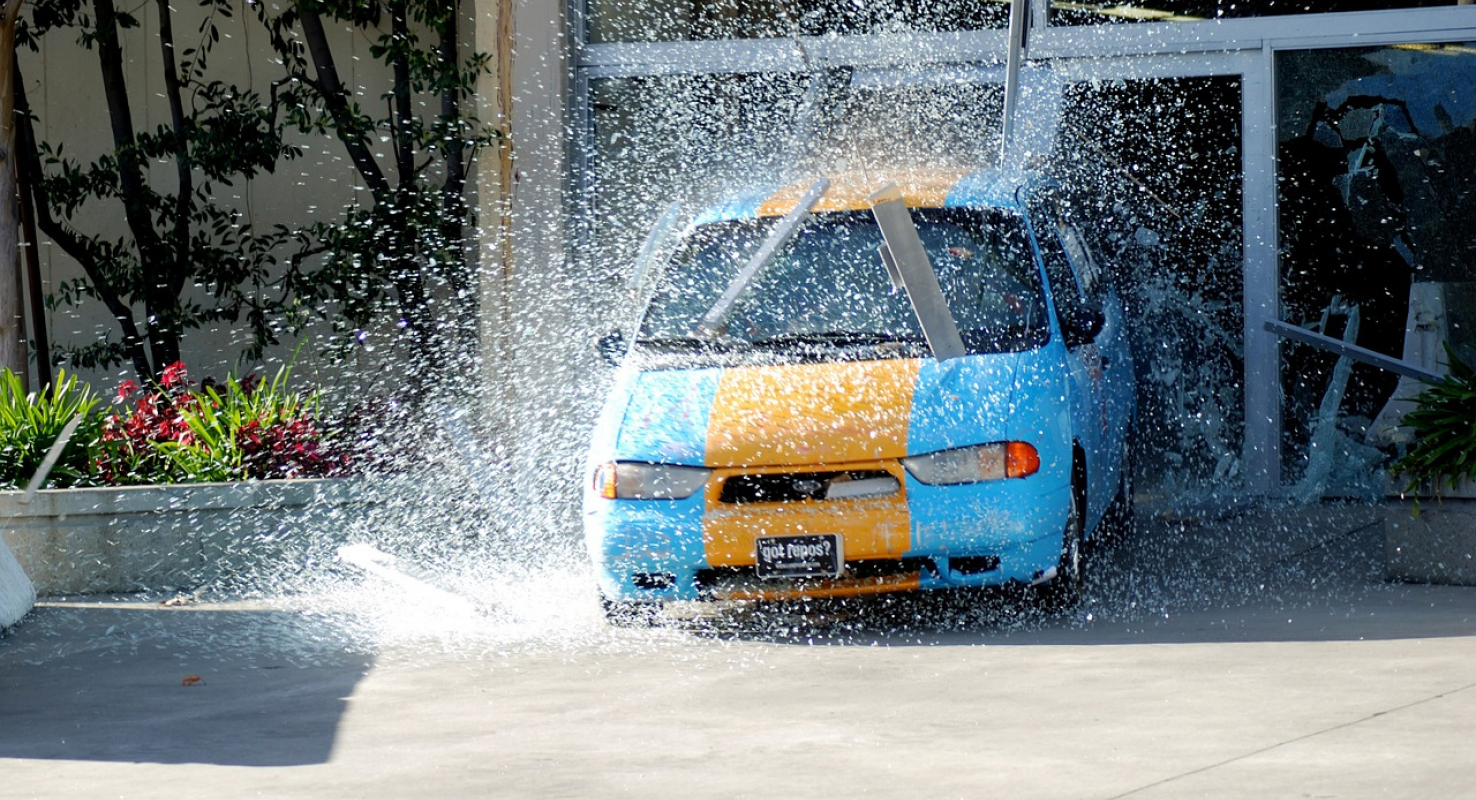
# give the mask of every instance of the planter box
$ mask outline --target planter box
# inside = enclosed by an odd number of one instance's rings
[[[37,492],[29,504],[22,503],[23,492],[0,492],[0,531],[40,596],[143,591],[173,591],[211,584],[247,583],[263,578],[264,571],[298,568],[311,559],[330,557],[337,542],[331,531],[345,531],[363,512],[358,479],[324,479],[90,489],[45,490]]]
[[[1437,502],[1436,498],[1443,499],[1476,499],[1476,482],[1463,479],[1453,487],[1449,488],[1443,487],[1437,492],[1433,483],[1427,482],[1418,487],[1418,496],[1426,501]],[[1406,499],[1405,490],[1406,485],[1403,481],[1389,476],[1386,481],[1385,495],[1392,501],[1398,500],[1402,502]],[[1422,510],[1427,502],[1421,502]]]
[[[1411,501],[1392,501],[1385,509],[1386,578],[1395,581],[1476,586],[1476,500],[1447,497],[1440,499],[1427,498],[1420,502],[1417,516]]]

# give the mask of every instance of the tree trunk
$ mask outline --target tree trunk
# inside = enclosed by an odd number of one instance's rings
[[[119,183],[126,220],[140,260],[148,338],[153,370],[157,373],[180,358],[179,296],[171,287],[174,264],[170,250],[157,231],[146,199],[147,189],[143,158],[138,149],[125,78],[118,19],[113,0],[93,0],[96,22],[96,46],[113,135],[114,151],[118,166]],[[141,377],[154,380],[156,374]]]
[[[321,18],[315,11],[303,8],[300,20],[309,55],[316,70],[315,84],[326,108],[335,121],[334,132],[347,149],[352,163],[376,199],[387,197],[391,192],[391,186],[374,157],[373,151],[362,132],[356,130],[349,102],[349,95],[340,78]]]
[[[14,53],[16,20],[23,0],[7,0],[0,10],[0,364],[20,377],[24,384],[29,384],[26,341],[24,334],[24,308],[21,263],[19,252],[19,225],[17,181],[14,85]]]
[[[458,355],[458,368],[469,382],[476,380],[475,365],[477,359],[479,306],[468,263],[469,253],[465,238],[465,223],[468,213],[465,195],[467,181],[466,152],[462,108],[462,91],[459,81],[451,81],[441,89],[441,123],[446,126],[445,155],[445,175],[441,190],[441,212],[440,235],[446,249],[451,252],[452,261],[448,269],[448,283],[451,289],[454,330],[452,345]],[[446,68],[459,70],[460,54],[460,1],[451,3],[446,20],[439,28],[438,55]]]
[[[478,118],[491,123],[498,130],[495,158],[479,158],[475,164],[478,197],[481,210],[481,263],[479,274],[481,384],[493,388],[488,393],[487,414],[502,415],[512,402],[512,299],[514,284],[513,205],[517,176],[513,127],[513,98],[514,0],[494,0],[481,5],[476,30],[477,50],[492,53],[494,69],[480,76],[477,84]],[[505,418],[493,416],[505,424]]]
[[[21,74],[17,65],[15,100],[18,111],[16,115],[17,138],[16,165],[24,187],[30,192],[31,206],[37,226],[55,245],[79,264],[121,331],[123,345],[128,359],[139,376],[153,375],[145,350],[143,337],[133,317],[133,313],[118,288],[114,287],[102,269],[96,254],[88,246],[85,240],[52,215],[48,199],[42,190],[42,167]]]

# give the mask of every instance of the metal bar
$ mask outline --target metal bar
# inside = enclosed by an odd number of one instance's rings
[[[739,272],[724,292],[703,318],[698,329],[701,335],[710,336],[718,333],[739,297],[756,276],[794,235],[809,216],[811,210],[828,188],[830,180],[822,178],[816,181],[794,207],[771,232],[757,252]]]
[[[1305,14],[1196,21],[1054,26],[1032,32],[1030,52],[1035,59],[1093,58],[1245,51],[1365,46],[1400,43],[1462,42],[1476,38],[1476,7],[1444,7]],[[595,70],[599,76],[696,72],[807,71],[789,38],[709,41],[592,43],[579,48],[575,55],[581,68]],[[926,63],[998,62],[1005,30],[988,30],[927,33],[801,37],[817,64],[900,65],[916,68],[921,53]]]
[[[1270,497],[1282,493],[1281,435],[1283,426],[1279,338],[1269,334],[1259,323],[1278,318],[1280,286],[1278,255],[1277,187],[1275,183],[1276,133],[1274,54],[1267,48],[1248,57],[1243,70],[1241,112],[1244,323],[1243,327],[1245,427],[1242,444],[1242,464],[1248,490],[1254,495]]]
[[[870,197],[872,210],[929,346],[938,362],[967,354],[952,314],[948,307],[935,273],[898,187],[889,183]]]
[[[891,286],[895,289],[906,289],[903,285],[901,273],[893,256],[887,244],[884,241],[877,249],[888,275]]]
[[[1029,18],[1029,0],[1012,0],[1010,12],[999,161],[1001,167],[1009,167],[1015,147],[1014,124],[1018,111],[1020,87],[1020,68],[1024,57]]]
[[[631,290],[639,290],[670,238],[670,234],[679,220],[682,205],[681,201],[674,201],[665,210],[651,230],[643,244],[636,258],[634,267],[626,287]]]
[[[26,488],[24,494],[18,501],[23,504],[29,504],[37,491],[43,484],[85,415],[78,413],[64,427],[49,449],[38,470],[33,476]]]
[[[1030,0],[1031,16],[1030,23],[1030,27],[1038,31],[1044,31],[1050,26],[1050,7],[1053,0]]]
[[[1265,330],[1287,339],[1310,345],[1329,352],[1430,384],[1436,384],[1444,381],[1444,376],[1415,366],[1407,362],[1312,331],[1277,320],[1269,320],[1264,323]]]

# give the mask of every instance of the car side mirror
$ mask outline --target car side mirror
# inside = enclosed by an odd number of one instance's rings
[[[1105,325],[1105,318],[1101,311],[1089,308],[1082,307],[1077,309],[1065,320],[1064,333],[1067,345],[1071,347],[1079,346],[1094,341]]]
[[[624,359],[628,351],[628,345],[621,330],[612,330],[597,338],[595,345],[596,351],[607,364],[618,367]]]

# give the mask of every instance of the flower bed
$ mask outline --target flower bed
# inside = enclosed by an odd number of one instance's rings
[[[149,386],[124,381],[108,409],[89,389],[64,375],[44,392],[23,393],[18,377],[0,372],[0,489],[20,489],[38,472],[47,453],[69,422],[81,420],[39,492],[0,491],[0,526],[16,567],[0,575],[0,591],[28,610],[33,592],[43,595],[185,589],[204,584],[256,580],[263,569],[286,569],[318,557],[330,543],[314,541],[303,531],[333,529],[336,518],[356,507],[348,446],[320,423],[318,393],[288,389],[289,369],[283,368],[268,380],[254,376],[196,385],[177,362]]]
[[[350,458],[346,443],[321,426],[318,392],[289,389],[290,369],[283,368],[267,381],[256,376],[194,385],[181,362],[166,368],[157,383],[144,387],[127,380],[117,390],[112,411],[104,411],[91,391],[65,375],[46,391],[24,394],[19,379],[5,370],[0,380],[0,487],[18,488],[32,477],[62,430],[76,416],[82,421],[48,478],[48,487],[145,485],[345,476],[349,472]]]

